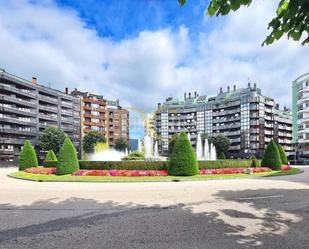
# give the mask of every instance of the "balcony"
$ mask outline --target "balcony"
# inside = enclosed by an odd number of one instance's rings
[[[11,92],[15,94],[22,95],[26,97],[30,97],[35,98],[36,96],[35,91],[26,92],[21,90],[23,89],[19,89],[13,86],[3,85],[5,84],[0,84],[0,89],[5,90],[9,92]]]
[[[39,105],[39,109],[44,111],[48,111],[56,113],[58,113],[58,108],[53,106],[51,106]]]
[[[0,117],[1,121],[9,123],[25,125],[32,126],[36,126],[36,120],[34,119],[30,119],[29,123],[28,121],[23,121],[18,118],[9,116],[7,115],[3,115],[1,116]]]
[[[69,108],[73,108],[73,103],[71,102],[61,101],[61,106],[63,106]]]
[[[0,106],[0,110],[6,112],[14,114],[19,114],[25,116],[36,117],[36,111],[32,110],[30,112],[28,111],[21,110],[17,108],[13,107],[4,106]]]
[[[42,119],[47,120],[54,121],[58,122],[58,116],[54,116],[42,113],[39,113],[39,118]]]
[[[12,134],[27,135],[32,136],[36,136],[37,134],[37,130],[35,129],[26,130],[22,130],[15,128],[0,128],[0,133]]]
[[[0,100],[5,100],[3,101],[11,102],[16,104],[23,105],[29,107],[36,107],[37,103],[37,101],[35,100],[27,100],[19,98],[6,95],[2,94],[0,94]]]
[[[58,98],[54,97],[56,98],[49,97],[44,95],[39,95],[38,98],[39,100],[47,103],[51,103],[59,105],[58,104]]]

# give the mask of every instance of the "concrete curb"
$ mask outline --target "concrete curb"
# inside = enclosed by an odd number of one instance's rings
[[[225,178],[219,177],[221,178],[214,178],[186,179],[178,179],[172,180],[174,179],[160,180],[109,180],[104,180],[84,181],[80,181],[74,180],[70,181],[62,180],[37,180],[24,178],[10,175],[10,174],[7,175],[8,177],[20,180],[23,180],[35,182],[67,182],[71,183],[69,182],[77,183],[75,182],[82,183],[141,183],[150,182],[148,183],[155,182],[181,182],[200,181],[221,180],[225,180],[246,179],[251,179],[264,178],[277,177],[293,175],[299,174],[304,172],[304,171],[300,169],[300,171],[296,173],[286,174],[282,175],[256,176],[251,176],[249,175],[245,177],[237,177]]]

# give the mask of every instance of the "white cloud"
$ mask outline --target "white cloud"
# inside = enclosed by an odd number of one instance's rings
[[[51,1],[47,0],[40,4],[31,4],[25,0],[19,1],[5,1],[0,7],[0,66],[13,73],[30,79],[32,75],[36,75],[43,84],[51,83],[52,87],[62,89],[66,86],[87,91],[97,92],[111,99],[119,98],[124,105],[137,107],[149,111],[155,108],[157,102],[163,101],[170,94],[181,97],[184,91],[193,91],[197,90],[202,94],[216,94],[220,86],[231,85],[235,83],[239,86],[245,86],[248,77],[260,87],[264,93],[273,97],[283,104],[290,105],[291,81],[301,74],[309,71],[308,60],[309,48],[292,41],[283,40],[271,46],[261,47],[262,42],[267,34],[267,24],[273,15],[276,5],[270,1],[258,1],[249,8],[245,8],[224,18],[212,20],[221,23],[208,33],[200,33],[197,41],[190,39],[190,32],[199,32],[190,30],[185,26],[180,26],[177,30],[165,29],[154,31],[144,31],[135,37],[119,41],[115,41],[99,36],[95,30],[91,29],[81,20],[76,12],[66,9],[61,9]],[[204,25],[208,25],[210,21],[204,20]]]

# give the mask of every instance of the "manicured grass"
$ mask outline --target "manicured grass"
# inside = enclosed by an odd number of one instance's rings
[[[222,178],[226,179],[231,178],[237,178],[263,176],[272,176],[292,174],[298,173],[300,170],[296,168],[292,168],[287,171],[278,171],[255,173],[253,175],[243,174],[222,174],[202,175],[198,175],[186,177],[176,176],[168,176],[134,177],[126,177],[104,176],[81,176],[61,175],[63,176],[54,175],[36,174],[22,172],[24,171],[11,173],[10,176],[15,177],[22,179],[25,179],[37,181],[97,181],[111,181],[115,182],[120,181],[163,181],[165,180],[170,181],[174,181],[202,179],[216,179]]]

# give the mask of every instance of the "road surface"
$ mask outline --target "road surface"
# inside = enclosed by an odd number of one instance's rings
[[[33,182],[14,179],[5,176],[14,169],[0,169],[0,249],[34,249],[38,248],[51,249],[70,248],[74,249],[111,248],[136,248],[231,249],[244,248],[291,249],[309,249],[309,168],[304,168],[304,173],[297,175],[267,178],[216,180],[189,182],[119,183],[77,183]]]

